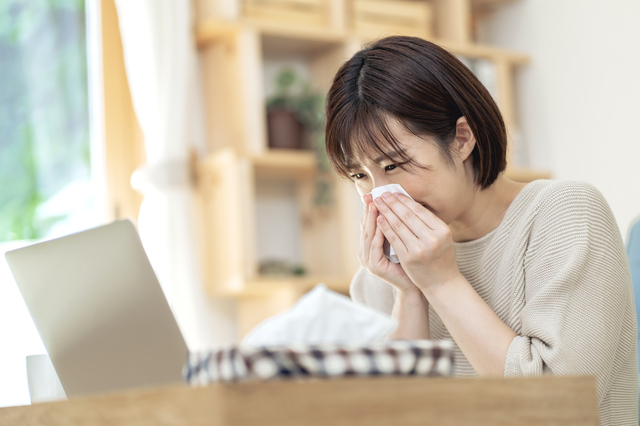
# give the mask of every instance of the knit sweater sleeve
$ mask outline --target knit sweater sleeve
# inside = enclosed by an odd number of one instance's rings
[[[532,211],[528,245],[524,260],[525,288],[525,305],[518,318],[517,333],[508,350],[505,366],[505,376],[529,376],[547,374],[588,374],[597,376],[599,399],[605,394],[617,369],[616,360],[628,358],[628,351],[633,350],[636,336],[635,309],[628,265],[621,236],[611,210],[601,193],[589,184],[573,181],[560,181],[550,185],[539,194],[540,199]]]

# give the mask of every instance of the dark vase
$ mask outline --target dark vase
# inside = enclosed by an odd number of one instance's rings
[[[300,149],[302,144],[302,132],[303,128],[295,113],[291,111],[283,109],[277,109],[268,112],[267,116],[268,138],[268,144],[270,148],[289,149]]]

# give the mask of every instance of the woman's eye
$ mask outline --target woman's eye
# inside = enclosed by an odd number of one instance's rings
[[[393,164],[385,166],[385,171],[388,171],[393,170],[397,167],[396,166],[395,164]]]
[[[366,176],[362,173],[355,173],[357,174],[352,174],[350,177],[353,179],[361,179]]]

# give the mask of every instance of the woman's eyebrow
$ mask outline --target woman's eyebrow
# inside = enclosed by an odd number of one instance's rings
[[[390,151],[380,156],[373,160],[374,163],[378,163],[379,164],[383,161],[389,159],[394,160],[401,156],[400,155],[397,151]]]
[[[389,151],[372,160],[374,163],[379,164],[388,159],[395,160],[402,156],[396,151]],[[345,165],[346,169],[350,171],[361,168],[362,164],[359,162],[355,162],[353,163],[349,163]]]

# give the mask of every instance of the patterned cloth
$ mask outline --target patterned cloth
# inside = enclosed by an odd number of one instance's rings
[[[300,345],[262,347],[232,347],[190,354],[184,368],[183,374],[184,380],[192,386],[205,385],[211,383],[301,377],[333,377],[379,375],[451,376],[453,369],[453,350],[454,346],[452,341],[440,341],[420,340],[418,341],[390,341],[377,343],[342,345],[334,344]]]

